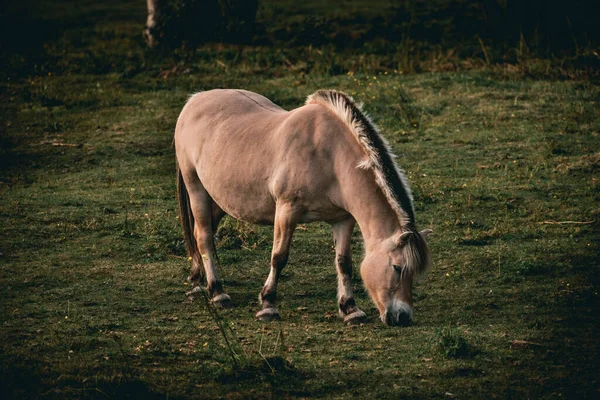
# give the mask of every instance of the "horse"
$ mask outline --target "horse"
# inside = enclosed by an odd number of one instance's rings
[[[281,318],[276,305],[278,279],[287,262],[293,234],[297,224],[324,221],[331,224],[336,255],[338,313],[346,324],[357,324],[366,320],[366,315],[355,303],[352,284],[351,235],[357,222],[363,237],[365,253],[360,269],[362,281],[379,312],[381,321],[393,327],[412,324],[413,309],[412,286],[414,277],[429,266],[431,257],[427,239],[432,230],[416,230],[413,197],[405,174],[396,164],[388,144],[375,125],[350,96],[336,90],[319,90],[308,97],[302,107],[287,111],[257,93],[234,89],[216,89],[192,95],[183,108],[177,121],[174,137],[177,166],[177,188],[180,216],[188,254],[193,259],[189,279],[198,284],[205,275],[209,300],[217,307],[231,307],[231,298],[224,291],[216,270],[216,252],[213,235],[224,215],[252,223],[274,225],[274,234],[269,275],[259,295],[261,309],[256,315],[258,320],[269,321]]]

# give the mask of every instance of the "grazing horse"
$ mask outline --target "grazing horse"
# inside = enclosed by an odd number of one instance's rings
[[[274,225],[274,236],[269,275],[259,296],[262,307],[256,317],[266,322],[280,317],[275,303],[279,276],[287,261],[293,233],[298,223],[325,221],[332,226],[336,255],[339,314],[347,324],[358,323],[367,317],[355,304],[352,286],[351,235],[357,222],[364,238],[365,256],[360,269],[363,282],[380,313],[380,320],[389,325],[409,325],[412,321],[412,277],[426,269],[430,261],[427,237],[431,230],[416,231],[412,195],[405,175],[395,164],[387,143],[375,126],[349,96],[334,90],[320,90],[309,96],[304,106],[287,112],[261,95],[249,91],[228,89],[202,92],[191,96],[178,118],[174,138],[178,168],[177,177],[180,212],[187,248],[192,260],[191,281],[198,284],[204,269],[211,301],[218,306],[229,306],[232,299],[224,292],[216,271],[216,254],[213,237],[224,214],[253,223]]]

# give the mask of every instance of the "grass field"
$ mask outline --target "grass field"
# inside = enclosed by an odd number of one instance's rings
[[[600,224],[600,87],[583,73],[527,74],[528,67],[554,68],[556,60],[489,66],[480,58],[459,59],[451,71],[406,74],[396,56],[336,52],[330,48],[205,45],[192,55],[166,56],[145,50],[141,36],[145,2],[63,2],[44,3],[13,19],[39,25],[42,34],[2,58],[0,149],[0,369],[2,398],[407,398],[597,398],[600,394],[600,312],[599,228]],[[279,288],[281,322],[266,324],[256,321],[257,296],[268,273],[272,229],[226,219],[217,235],[221,275],[236,307],[215,315],[202,299],[186,300],[188,263],[177,218],[172,134],[178,114],[190,93],[218,87],[237,87],[259,92],[287,109],[297,107],[317,88],[339,88],[355,97],[381,126],[408,175],[414,192],[419,229],[432,228],[433,268],[416,284],[415,325],[405,328],[384,327],[357,276],[355,283],[358,303],[370,317],[362,326],[346,327],[337,316],[331,232],[326,223],[299,226]],[[354,234],[355,272],[362,254],[360,231]],[[281,12],[268,1],[262,16]],[[362,1],[347,10],[365,10]]]

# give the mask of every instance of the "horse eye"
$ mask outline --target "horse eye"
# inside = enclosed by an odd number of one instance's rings
[[[403,267],[399,265],[392,265],[395,271],[399,273],[400,274],[402,274]]]

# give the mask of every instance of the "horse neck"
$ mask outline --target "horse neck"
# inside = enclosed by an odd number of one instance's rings
[[[359,225],[364,239],[367,252],[369,252],[376,246],[401,231],[402,227],[396,214],[390,205],[379,187],[375,182],[371,171],[366,170],[356,169],[354,173],[354,177],[353,182],[349,183],[343,192],[346,192],[346,208],[355,219]]]

